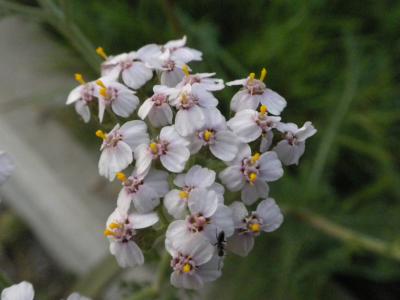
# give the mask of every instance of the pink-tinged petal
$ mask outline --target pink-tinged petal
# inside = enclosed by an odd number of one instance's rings
[[[241,190],[245,183],[242,172],[241,173],[240,165],[234,165],[224,169],[220,174],[219,172],[219,177],[222,182],[227,188],[228,190],[236,192],[237,191]]]
[[[88,123],[90,120],[90,110],[86,102],[84,101],[78,101],[76,102],[75,103],[75,108],[76,112],[80,115],[85,123]]]
[[[234,222],[235,226],[237,226],[243,223],[243,219],[248,215],[248,213],[247,209],[243,203],[238,201],[234,201],[230,206],[232,213],[232,218]]]
[[[174,189],[167,193],[164,198],[163,202],[166,209],[167,209],[168,213],[176,219],[183,219],[187,213],[187,199],[181,199],[180,194],[181,191]]]
[[[218,205],[218,198],[217,194],[213,191],[199,188],[194,190],[190,193],[190,197],[188,201],[188,206],[191,213],[194,214],[201,213],[205,218],[209,217],[213,215],[217,209]]]
[[[198,83],[196,83],[192,85],[191,93],[198,99],[199,106],[200,106],[204,108],[214,108],[218,105],[218,101],[211,92],[208,91]]]
[[[209,146],[210,150],[214,156],[224,161],[231,161],[235,158],[237,154],[239,149],[238,150],[239,145],[237,141],[237,138],[232,132],[225,130],[215,133],[215,142]]]
[[[147,127],[146,123],[140,120],[132,120],[134,121],[129,121],[123,124],[120,129],[119,131],[122,135],[122,140],[126,143],[131,147],[132,151],[134,151],[136,147],[142,144],[148,144],[149,142],[149,136],[147,132]]]
[[[182,70],[176,67],[175,68],[175,69],[171,71],[162,71],[160,81],[162,85],[165,85],[169,87],[175,87],[182,79],[185,76]]]
[[[129,210],[132,199],[132,194],[130,194],[126,188],[122,188],[118,195],[117,204],[117,208],[122,211],[125,212],[126,212]]]
[[[259,173],[258,178],[268,182],[276,181],[277,180],[283,176],[283,171],[282,164],[278,157],[277,153],[273,151],[269,151],[262,154],[259,161]]]
[[[262,218],[263,222],[262,229],[263,231],[270,232],[274,231],[280,227],[280,226],[283,222],[283,216],[279,207],[276,203],[274,199],[270,198],[267,199],[262,201],[258,204],[256,212],[259,217]]]
[[[249,109],[256,110],[259,104],[259,102],[258,98],[250,95],[247,90],[239,90],[233,97],[231,101],[231,110],[237,112],[238,112],[242,110]]]
[[[262,102],[262,104],[267,106],[268,110],[271,114],[278,115],[282,112],[285,107],[286,107],[287,103],[285,99],[277,93],[272,90],[267,88],[262,96],[261,104]]]
[[[151,79],[153,75],[153,71],[147,67],[146,68],[145,64],[139,61],[134,61],[131,67],[126,69],[122,71],[122,78],[124,83],[129,87],[136,90],[143,86],[145,83]]]
[[[148,115],[150,123],[155,127],[159,128],[160,127],[172,124],[173,114],[171,107],[167,104],[166,103],[159,106],[153,106],[153,108]]]
[[[191,61],[201,61],[202,59],[202,52],[198,51],[198,50],[186,47],[182,47],[184,48],[175,49],[177,50],[173,51],[171,57],[175,60],[182,61],[180,62],[187,63]]]
[[[130,92],[125,91],[120,93],[117,99],[112,102],[111,105],[113,112],[119,116],[127,118],[131,115],[138,105],[139,104],[139,100],[137,96]]]
[[[158,222],[159,220],[157,213],[153,212],[151,213],[147,213],[143,214],[139,213],[131,213],[129,216],[129,220],[131,224],[134,229],[141,229],[146,228],[152,226]]]
[[[196,130],[201,128],[205,123],[205,117],[200,107],[196,105],[188,109],[180,109],[177,113],[175,119],[175,126],[176,130],[179,134],[183,136],[187,136],[193,134]]]
[[[66,103],[67,105],[71,104],[81,99],[81,90],[83,89],[83,85],[80,85],[76,87],[69,93]]]
[[[258,111],[247,109],[238,112],[235,116],[227,122],[228,127],[239,137],[242,142],[247,143],[251,142],[257,139],[262,133],[262,129],[256,123]]]
[[[233,236],[228,239],[226,249],[227,247],[227,250],[235,254],[243,257],[247,256],[254,246],[254,237],[249,235],[235,233]]]
[[[134,151],[134,157],[136,161],[135,167],[137,171],[138,174],[147,174],[147,173],[150,169],[153,158],[152,155],[149,150],[149,145],[147,144],[142,144],[138,146],[137,146]]]
[[[229,162],[225,162],[229,165],[237,165],[242,163],[243,159],[247,158],[251,156],[251,149],[249,145],[245,143],[242,143],[238,145],[238,152],[234,160],[233,160]]]
[[[144,257],[142,252],[135,242],[130,241],[125,243],[113,242],[110,243],[110,251],[115,257],[120,267],[124,268],[129,267],[133,267],[138,265],[142,265],[144,262]]]

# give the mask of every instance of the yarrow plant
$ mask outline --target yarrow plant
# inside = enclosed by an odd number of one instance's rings
[[[300,129],[296,124],[283,122],[281,115],[287,104],[286,100],[266,85],[267,70],[262,68],[260,78],[251,72],[246,78],[228,82],[227,86],[240,86],[240,90],[232,90],[233,97],[230,103],[231,112],[220,112],[217,92],[225,88],[224,80],[215,77],[215,73],[193,73],[188,63],[202,60],[202,52],[186,46],[186,37],[161,45],[151,44],[134,51],[113,56],[107,55],[103,48],[98,48],[97,52],[104,61],[101,65],[101,73],[98,79],[86,83],[81,74],[76,74],[75,78],[79,84],[68,96],[67,104],[74,104],[77,112],[85,122],[89,122],[91,115],[102,126],[95,134],[101,139],[99,165],[99,173],[111,181],[117,178],[121,183],[121,190],[115,200],[115,209],[107,220],[104,233],[110,243],[110,251],[122,268],[142,265],[145,260],[145,251],[141,249],[143,240],[142,236],[151,231],[155,247],[162,236],[166,251],[171,257],[170,263],[171,271],[170,282],[175,288],[198,289],[221,276],[226,252],[246,257],[253,247],[256,237],[279,229],[283,221],[283,215],[277,203],[270,196],[269,184],[283,177],[283,166],[297,164],[304,152],[306,140],[317,132],[309,120]],[[229,197],[225,197],[225,189],[230,190]]]

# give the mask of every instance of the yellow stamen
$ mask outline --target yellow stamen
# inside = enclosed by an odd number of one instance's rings
[[[105,134],[102,130],[97,130],[95,134],[96,134],[96,136],[104,140],[105,140],[107,136],[106,132]]]
[[[189,193],[186,191],[180,191],[179,193],[179,197],[182,199],[188,199]]]
[[[187,104],[188,102],[188,97],[186,93],[184,93],[183,95],[182,93],[181,100],[181,104]]]
[[[259,154],[258,152],[254,154],[251,158],[251,163],[253,164],[257,162],[260,158],[260,152]]]
[[[99,92],[101,96],[104,96],[102,97],[106,98],[108,94],[107,93],[107,89],[105,88],[101,88]]]
[[[260,79],[260,81],[264,81],[265,77],[266,79],[267,72],[266,68],[263,68],[261,72]]]
[[[187,264],[184,264],[182,271],[185,273],[189,273],[192,269],[192,267],[189,263],[185,263]]]
[[[122,225],[118,223],[116,223],[114,222],[110,224],[109,227],[111,229],[118,229],[122,227]]]
[[[183,64],[182,70],[187,78],[190,74],[188,66],[185,64],[184,66]]]
[[[212,137],[213,136],[213,132],[208,130],[205,130],[204,134],[203,135],[204,140],[208,142]]]
[[[257,178],[257,174],[255,173],[250,173],[249,178],[250,183],[253,184],[256,180]]]
[[[122,182],[125,182],[127,179],[126,175],[122,172],[118,172],[116,175],[117,179]]]
[[[98,80],[96,82],[97,85],[103,88],[106,88],[105,84],[102,82],[104,81]]]
[[[254,74],[253,72],[249,74],[249,81],[253,81],[255,77],[255,72]]]
[[[103,48],[102,47],[98,47],[96,50],[96,52],[99,56],[105,60],[108,58],[108,57],[105,52]]]
[[[260,232],[261,228],[261,225],[258,223],[254,223],[249,225],[249,229],[253,232],[256,233]]]
[[[151,150],[153,154],[157,154],[158,153],[158,149],[157,144],[153,142],[154,143],[152,143],[149,145],[150,149]]]
[[[266,114],[268,110],[267,111],[267,106],[265,105],[261,105],[260,109],[260,113],[261,115],[265,115]]]
[[[104,229],[104,235],[107,236],[114,235],[114,233],[110,230],[106,229],[105,231]]]
[[[78,73],[77,73],[73,76],[75,76],[75,80],[82,85],[84,85],[86,82],[83,77],[82,74]]]

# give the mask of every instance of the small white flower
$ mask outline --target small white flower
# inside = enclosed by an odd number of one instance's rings
[[[178,93],[175,97],[171,95],[170,100],[170,104],[176,107],[178,111],[175,118],[175,126],[178,133],[183,136],[187,136],[193,134],[198,129],[205,125],[206,118],[205,115],[209,109],[215,109],[219,101],[213,96],[214,95],[196,83],[192,85],[188,84],[181,89],[177,89]]]
[[[186,163],[190,156],[190,152],[188,149],[188,141],[183,138],[178,134],[173,126],[167,126],[162,128],[158,138],[150,143],[144,143],[140,145],[135,149],[134,154],[136,161],[137,174],[147,173],[150,168],[153,160],[159,159],[164,167],[171,172],[178,173],[183,171]]]
[[[235,116],[227,122],[228,127],[239,137],[242,142],[247,143],[254,141],[262,135],[262,146],[260,150],[261,152],[265,152],[268,148],[272,142],[273,136],[272,129],[276,127],[281,118],[273,116],[268,116],[267,111],[267,107],[264,105],[262,105],[259,112],[251,109],[247,109],[237,112]]]
[[[201,235],[208,239],[212,243],[216,242],[217,233],[221,231],[225,231],[225,236],[229,237],[233,234],[234,228],[230,209],[219,201],[216,191],[199,188],[192,191],[188,201],[189,215],[186,216],[185,220],[177,220],[171,223],[167,229],[166,238],[171,240],[175,246],[195,235]]]
[[[174,59],[187,63],[194,60],[195,61],[201,61],[202,59],[202,54],[200,51],[185,46],[186,44],[186,40],[188,39],[184,35],[182,39],[174,40],[172,40],[168,42],[164,45],[161,48],[162,51],[168,51],[171,53],[171,57]]]
[[[140,107],[138,111],[138,115],[143,121],[147,116],[151,124],[155,127],[161,127],[167,125],[172,124],[173,113],[168,101],[168,98],[171,93],[171,89],[165,86],[157,85],[153,89],[153,96],[144,101]]]
[[[105,133],[99,129],[96,133],[97,136],[103,139],[103,142],[100,149],[102,151],[99,162],[99,174],[109,179],[110,181],[114,179],[116,173],[121,171],[127,167],[133,160],[133,152],[137,146],[144,143],[148,143],[149,139],[146,125],[143,121],[137,120],[127,122],[121,126],[118,123],[109,133]]]
[[[267,72],[265,68],[264,68],[261,73],[260,79],[255,79],[255,74],[251,73],[247,78],[225,83],[229,86],[236,85],[241,85],[244,87],[234,95],[231,101],[231,109],[236,112],[246,109],[251,109],[256,110],[260,103],[267,106],[270,113],[275,115],[279,115],[286,106],[286,100],[281,96],[277,93],[267,88],[263,81],[265,79]]]
[[[225,87],[222,79],[213,78],[209,78],[215,75],[217,73],[206,73],[190,74],[188,69],[187,67],[186,69],[184,65],[183,70],[185,74],[185,75],[182,80],[182,81],[177,84],[176,88],[182,88],[186,85],[188,84],[192,85],[196,83],[200,85],[203,88],[208,91],[216,91],[221,90]]]
[[[237,201],[231,204],[230,208],[232,209],[233,218],[235,226],[235,234],[228,239],[227,244],[227,249],[236,254],[242,256],[247,256],[254,246],[254,237],[258,236],[261,231],[268,232],[272,232],[279,228],[283,221],[283,216],[278,206],[273,198],[268,198],[268,199],[261,201],[258,205],[256,210],[249,214],[243,203]]]
[[[15,168],[15,165],[12,159],[9,154],[5,152],[0,150],[0,185],[2,185],[8,178],[11,174]]]
[[[216,173],[212,170],[196,165],[191,167],[186,174],[178,174],[173,183],[181,189],[173,189],[166,194],[163,202],[169,214],[178,219],[184,218],[187,213],[188,200],[191,196],[191,192],[199,188],[203,188],[213,190],[217,193],[220,204],[223,203],[223,196],[224,190],[223,186],[215,182]]]
[[[114,56],[107,56],[102,48],[100,47],[95,50],[105,60],[101,66],[101,76],[109,76],[117,80],[121,74],[123,82],[129,87],[133,89],[138,89],[151,79],[153,75],[152,69],[146,64],[141,60],[147,54],[145,46],[137,51],[138,52],[133,51],[128,53],[124,53]]]
[[[205,118],[205,124],[195,132],[191,139],[190,149],[192,154],[196,153],[204,146],[208,146],[212,154],[223,161],[230,161],[234,159],[238,151],[239,144],[236,135],[232,132],[228,130],[224,116],[220,113],[218,109],[203,110]]]
[[[265,197],[268,195],[269,189],[267,182],[277,181],[283,174],[282,165],[276,153],[272,151],[266,152],[262,154],[257,153],[252,156],[250,147],[246,144],[242,144],[239,150],[237,157],[231,162],[229,162],[230,166],[223,170],[219,175],[222,182],[230,191],[241,191],[241,200],[247,205],[251,205],[259,198]]]
[[[97,87],[95,82],[87,82],[84,80],[82,74],[75,74],[75,79],[81,84],[73,89],[68,96],[66,104],[69,105],[75,103],[75,109],[77,113],[81,116],[85,123],[89,122],[91,117],[89,105],[94,102],[97,98]]]
[[[24,281],[22,283],[16,284],[4,289],[1,294],[1,300],[33,300],[34,296],[34,290],[32,284],[28,282]]]
[[[102,122],[104,115],[105,110],[107,107],[111,107],[112,111],[117,115],[125,118],[129,117],[139,104],[139,100],[134,91],[131,90],[122,84],[115,81],[113,81],[111,77],[104,77],[96,81],[97,86],[98,84],[99,121]]]
[[[135,169],[130,176],[126,177],[122,172],[117,173],[117,177],[121,182],[123,187],[118,196],[117,207],[123,211],[127,211],[129,208],[132,201],[135,210],[141,213],[146,213],[151,211],[160,204],[160,198],[164,196],[169,190],[168,177],[168,173],[163,171],[152,169],[147,174],[138,174]]]
[[[110,242],[110,252],[115,256],[118,263],[121,267],[132,267],[138,265],[142,265],[144,262],[144,257],[141,250],[135,241],[135,237],[137,234],[137,230],[152,226],[157,223],[159,219],[157,213],[138,214],[140,213],[132,213],[128,215],[126,212],[123,212],[117,208],[108,218],[106,229],[104,233],[108,238]]]
[[[172,285],[178,288],[197,289],[203,287],[204,283],[213,281],[220,277],[221,273],[219,265],[220,263],[218,257],[213,255],[214,249],[210,243],[199,236],[196,236],[191,238],[191,239],[181,243],[178,247],[174,246],[169,239],[166,239],[165,245],[167,250],[172,257],[171,262],[171,266],[173,270],[170,279]]]
[[[298,164],[300,158],[303,154],[305,150],[305,143],[306,139],[314,135],[317,131],[313,126],[311,122],[308,121],[304,123],[303,127],[299,128],[296,124],[292,123],[280,123],[277,128],[279,131],[283,132],[285,136],[283,140],[279,142],[273,150],[277,153],[279,158],[284,165]]]

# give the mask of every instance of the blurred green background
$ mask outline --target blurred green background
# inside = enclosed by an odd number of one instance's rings
[[[282,116],[284,120],[302,125],[304,121],[311,120],[318,130],[318,134],[308,141],[306,152],[299,166],[286,168],[286,176],[271,187],[271,194],[285,209],[285,223],[277,232],[257,238],[255,250],[245,259],[228,255],[223,276],[213,287],[208,299],[400,299],[400,170],[400,1],[291,0],[273,1],[171,1],[127,1],[68,0],[51,2],[58,5],[62,16],[68,16],[68,26],[60,15],[47,19],[38,14],[34,17],[49,30],[49,36],[71,48],[82,64],[81,72],[95,78],[97,60],[93,48],[101,45],[111,54],[129,51],[154,42],[161,44],[186,34],[189,46],[203,51],[204,62],[190,64],[195,72],[214,71],[226,81],[245,77],[251,71],[259,72],[263,66],[268,69],[267,84],[286,98],[289,104]],[[77,122],[73,108],[52,107],[71,130],[78,134],[93,134],[92,130]],[[218,94],[222,108],[226,108],[236,89],[228,88]],[[26,4],[38,9],[38,3],[31,1],[20,1]],[[4,13],[15,11],[15,7],[8,7]]]

